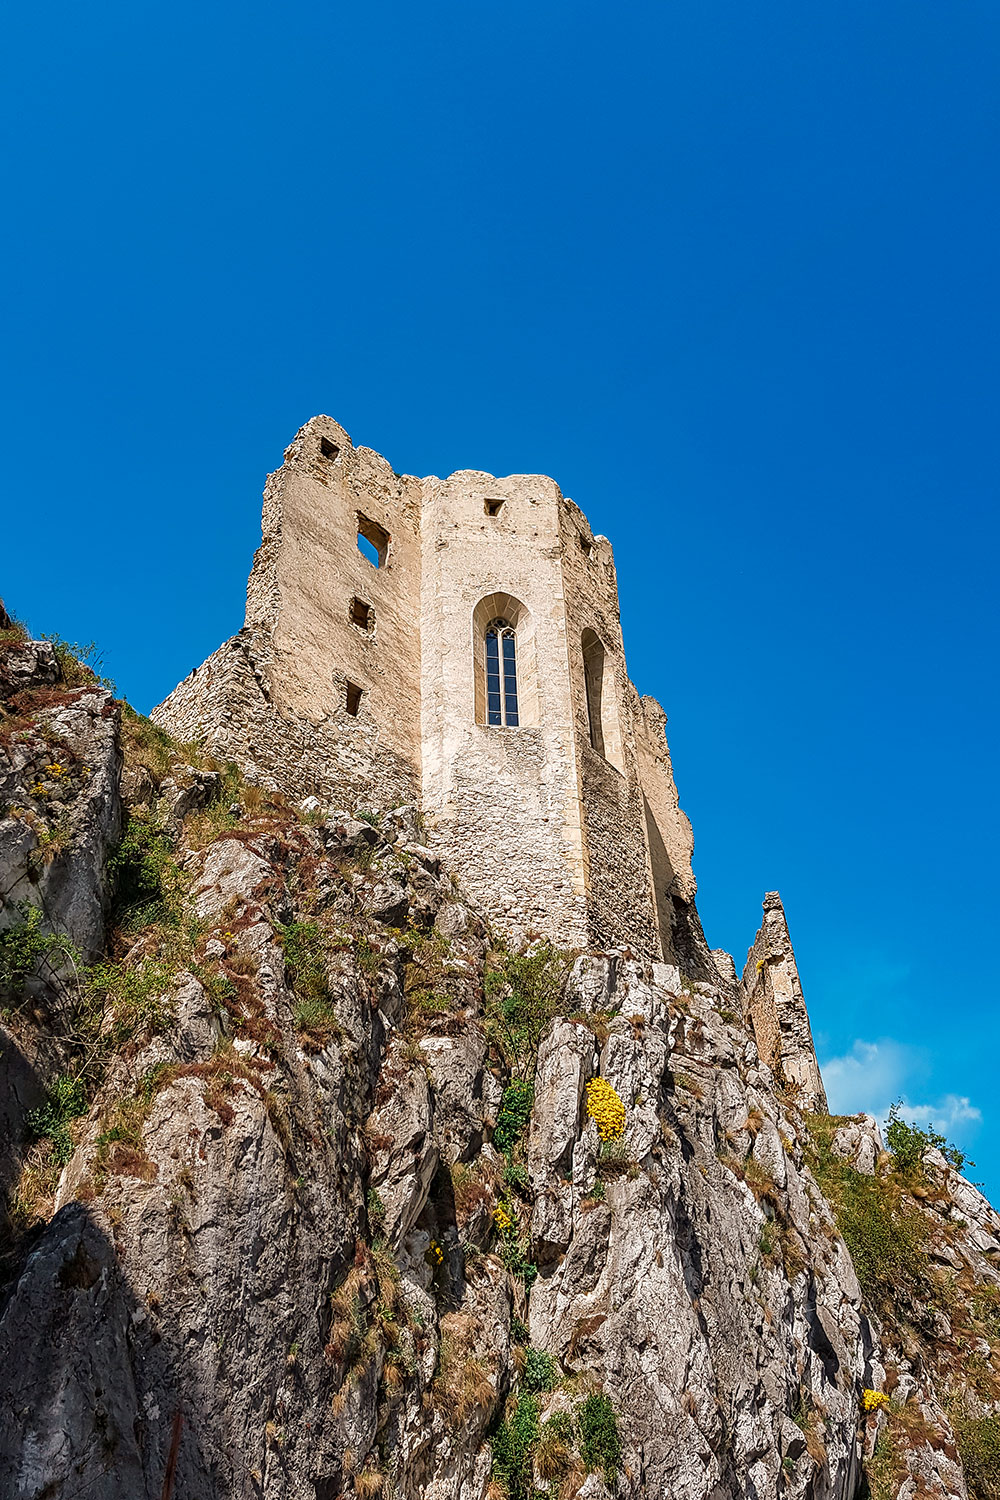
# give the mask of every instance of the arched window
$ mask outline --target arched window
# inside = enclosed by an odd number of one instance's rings
[[[516,636],[514,628],[506,619],[498,618],[490,622],[485,631],[485,656],[487,725],[514,727],[519,726],[516,649]]]
[[[473,611],[471,621],[471,680],[475,724],[485,727],[535,728],[541,723],[535,643],[535,625],[530,611],[517,597],[503,590],[496,589],[481,596]]]

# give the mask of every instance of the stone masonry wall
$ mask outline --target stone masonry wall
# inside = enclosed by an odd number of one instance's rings
[[[679,964],[689,978],[712,979],[715,965],[711,965],[695,907],[696,883],[692,868],[693,834],[690,821],[680,807],[666,736],[666,714],[653,697],[636,698],[633,714],[639,777],[641,782],[657,924],[664,957]]]
[[[586,886],[567,659],[558,523],[559,490],[552,480],[537,476],[495,477],[469,470],[442,480],[424,480],[423,641],[423,802],[437,843],[472,895],[503,912],[505,924],[516,938],[536,932],[556,936],[568,946],[587,943]],[[516,626],[521,725],[517,728],[487,727],[476,679],[481,638],[490,619],[500,615]]]
[[[560,537],[573,722],[584,827],[590,943],[596,946],[629,946],[645,957],[661,958],[652,902],[651,874],[646,844],[633,719],[634,691],[629,683],[621,631],[616,573],[611,545],[605,537],[594,538],[584,515],[572,501],[563,499],[560,509]],[[589,705],[584,646],[589,639],[592,681]],[[597,746],[592,744],[592,717]]]
[[[219,648],[153,711],[150,718],[183,742],[198,741],[220,759],[236,761],[249,779],[280,790],[293,799],[315,794],[334,806],[353,809],[359,806],[411,803],[419,799],[419,785],[413,766],[384,745],[370,720],[348,724],[345,708],[335,709],[320,723],[279,710],[270,698],[270,675],[265,668],[270,643],[258,633],[243,630]]]

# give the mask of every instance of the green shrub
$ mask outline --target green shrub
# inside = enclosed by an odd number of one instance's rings
[[[522,1391],[510,1416],[502,1421],[491,1440],[494,1476],[502,1483],[510,1500],[532,1500],[534,1493],[532,1466],[533,1451],[539,1436],[539,1415],[537,1398],[532,1392]]]
[[[892,1154],[897,1168],[905,1172],[911,1172],[921,1167],[923,1155],[930,1149],[937,1149],[954,1168],[961,1172],[966,1165],[975,1165],[960,1149],[949,1143],[944,1135],[932,1128],[922,1129],[912,1122],[908,1123],[901,1119],[902,1100],[897,1100],[890,1109],[885,1135],[887,1147]]]
[[[522,1080],[515,1080],[504,1090],[492,1142],[499,1151],[506,1153],[512,1150],[519,1140],[526,1125],[530,1119],[534,1096],[532,1084]]]
[[[115,692],[115,685],[112,679],[101,675],[103,660],[95,642],[83,644],[67,642],[57,634],[43,634],[42,639],[51,643],[66,686],[75,687],[96,683]]]
[[[528,1345],[530,1336],[527,1327],[520,1318],[512,1313],[510,1328],[512,1343],[520,1345]]]
[[[176,964],[164,958],[147,958],[138,963],[107,962],[93,966],[88,972],[85,1005],[80,1017],[82,1030],[94,1037],[101,1030],[105,1013],[110,1006],[112,1018],[109,1040],[116,1046],[144,1032],[153,1032],[163,1029],[174,1017],[173,983],[177,972]]]
[[[26,1125],[29,1136],[35,1139],[48,1138],[52,1143],[54,1159],[62,1166],[69,1160],[73,1150],[73,1142],[68,1123],[86,1112],[87,1103],[84,1085],[81,1079],[62,1074],[49,1089],[44,1103],[29,1112],[26,1118]]]
[[[123,752],[126,766],[143,765],[157,783],[168,774],[173,758],[180,748],[177,743],[169,733],[135,711],[127,701],[122,701],[122,738]]]
[[[963,1417],[955,1421],[955,1431],[970,1500],[1000,1500],[1000,1415],[994,1414],[978,1418]]]
[[[509,1152],[506,1157],[503,1172],[503,1178],[505,1185],[519,1193],[527,1195],[530,1189],[530,1177],[526,1166],[521,1162],[515,1161]]]
[[[158,922],[177,926],[181,919],[181,874],[173,856],[172,845],[168,834],[155,820],[133,813],[129,819],[121,842],[107,863],[111,878],[115,916],[120,924],[132,930]]]
[[[487,1028],[491,1038],[499,1048],[512,1071],[524,1080],[530,1079],[534,1070],[539,1042],[547,1026],[558,1012],[568,965],[567,957],[548,944],[542,944],[526,954],[496,953],[485,977]]]
[[[277,938],[282,948],[292,987],[299,999],[315,1002],[328,1002],[329,988],[326,950],[322,932],[318,924],[311,922],[294,922],[287,925],[278,924],[275,929]]]
[[[16,907],[24,920],[0,931],[0,994],[19,995],[25,981],[44,961],[53,967],[58,967],[58,957],[66,958],[79,965],[80,956],[71,940],[63,934],[46,932],[42,928],[42,913],[39,908],[22,903]]]
[[[342,1030],[329,989],[326,940],[322,929],[315,922],[295,922],[285,926],[277,925],[275,931],[283,950],[287,970],[296,999],[293,1009],[293,1020],[297,1029],[308,1034],[318,1044],[323,1044],[340,1035]]]
[[[849,1250],[866,1303],[895,1327],[906,1310],[918,1318],[922,1308],[927,1314],[941,1295],[926,1249],[928,1227],[921,1213],[903,1198],[902,1183],[891,1173],[862,1174],[832,1151],[830,1142],[839,1121],[834,1117],[815,1115],[807,1117],[810,1131],[809,1164],[833,1210],[837,1226]]]
[[[580,1408],[577,1419],[580,1438],[580,1452],[588,1471],[603,1469],[607,1483],[612,1486],[621,1468],[622,1459],[620,1438],[616,1416],[610,1400],[603,1394],[588,1395]]]
[[[552,1390],[558,1379],[559,1373],[557,1364],[552,1355],[545,1351],[528,1347],[525,1351],[525,1364],[521,1379],[522,1389],[533,1392],[542,1392]]]

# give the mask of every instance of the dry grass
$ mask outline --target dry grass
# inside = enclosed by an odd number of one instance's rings
[[[383,1493],[385,1482],[385,1475],[373,1465],[368,1464],[355,1478],[354,1483],[355,1494],[362,1500],[374,1500]]]
[[[464,1425],[473,1412],[491,1408],[496,1399],[496,1390],[479,1355],[473,1351],[478,1348],[479,1326],[468,1313],[451,1313],[442,1318],[437,1374],[432,1385],[434,1404],[457,1426]]]
[[[483,1206],[493,1202],[493,1194],[474,1169],[456,1162],[450,1169],[450,1173],[457,1221],[462,1225]]]
[[[562,1485],[572,1477],[582,1480],[585,1476],[585,1470],[573,1450],[571,1436],[559,1422],[550,1420],[543,1423],[534,1454],[534,1464],[540,1477],[550,1484],[554,1483]]]
[[[46,1139],[31,1146],[26,1154],[19,1178],[13,1190],[6,1210],[7,1228],[6,1240],[12,1241],[51,1218],[54,1208],[54,1199],[62,1169],[56,1158],[52,1142]]]

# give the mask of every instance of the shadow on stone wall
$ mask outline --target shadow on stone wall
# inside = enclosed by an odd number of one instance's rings
[[[25,1122],[27,1114],[41,1103],[45,1095],[45,1087],[33,1062],[6,1028],[0,1027],[0,1303],[4,1295],[4,1285],[15,1273],[19,1261],[31,1238],[19,1236],[14,1218],[14,1198],[22,1170],[26,1147]]]
[[[31,1252],[0,1320],[0,1494],[35,1500],[160,1500],[176,1412],[197,1419],[200,1395],[174,1357],[168,1327],[158,1328],[159,1316],[137,1300],[119,1266],[116,1250],[84,1204],[72,1203],[57,1213]],[[174,1495],[207,1500],[218,1493],[214,1468],[192,1419],[182,1425]]]
[[[677,964],[685,978],[715,983],[718,978],[695,905],[675,893],[677,876],[667,848],[647,799],[643,797],[643,802],[650,856],[659,933],[665,961]]]

